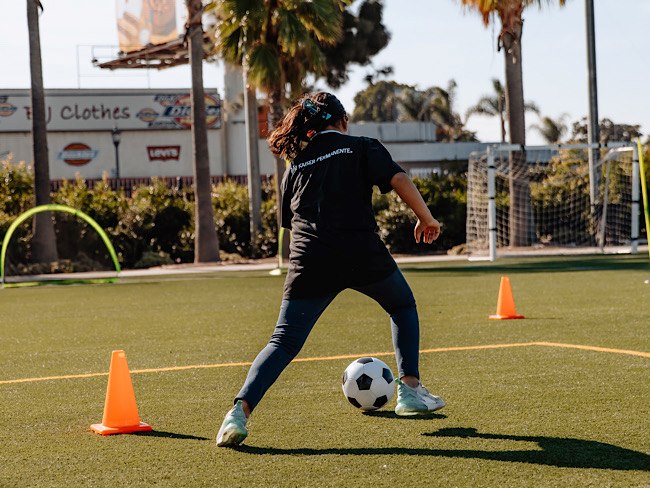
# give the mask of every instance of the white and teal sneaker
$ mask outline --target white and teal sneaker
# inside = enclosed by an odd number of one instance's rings
[[[247,421],[241,400],[237,400],[236,404],[233,407],[226,415],[217,436],[216,440],[217,446],[221,447],[228,446],[239,446],[247,436],[248,432],[246,427]]]
[[[412,416],[426,414],[442,409],[446,404],[442,398],[430,394],[427,389],[420,384],[415,388],[410,387],[398,379],[396,379],[397,387],[397,404],[394,412],[399,416]]]

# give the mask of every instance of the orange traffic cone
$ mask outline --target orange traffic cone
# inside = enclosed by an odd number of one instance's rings
[[[146,423],[140,422],[133,387],[124,350],[117,350],[112,352],[103,418],[101,424],[94,424],[90,425],[91,430],[102,435],[118,434],[145,431],[151,431],[152,427]]]
[[[524,315],[517,315],[511,288],[509,277],[502,275],[498,297],[496,314],[488,316],[491,319],[497,320],[512,319],[523,319]]]

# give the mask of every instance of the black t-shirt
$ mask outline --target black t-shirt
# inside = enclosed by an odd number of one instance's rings
[[[369,284],[388,277],[397,266],[379,236],[371,202],[373,186],[378,186],[382,194],[392,190],[390,183],[393,176],[403,170],[391,157],[387,150],[375,139],[345,135],[335,131],[326,131],[317,135],[296,158],[285,173],[282,185],[282,226],[291,229],[290,260],[283,298],[314,298],[347,288]]]

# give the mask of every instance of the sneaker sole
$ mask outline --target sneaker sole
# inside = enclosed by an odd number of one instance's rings
[[[221,441],[217,441],[217,447],[237,446],[241,444],[245,439],[247,437],[247,433],[240,432],[236,431],[230,431],[224,433],[221,439]]]
[[[437,406],[433,409],[419,410],[403,410],[396,408],[394,413],[399,416],[413,416],[426,415],[434,412],[440,410],[446,406],[444,402],[442,405]]]

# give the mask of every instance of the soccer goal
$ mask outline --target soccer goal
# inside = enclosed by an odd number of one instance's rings
[[[640,182],[638,150],[637,145],[630,143],[611,143],[605,146],[574,144],[523,147],[503,144],[490,145],[485,152],[471,154],[468,168],[467,213],[466,231],[468,252],[471,258],[495,260],[498,255],[536,253],[559,254],[563,253],[616,252],[636,253],[638,249],[640,222],[639,191]],[[589,150],[596,153],[594,165],[594,181],[590,180],[589,161]]]

